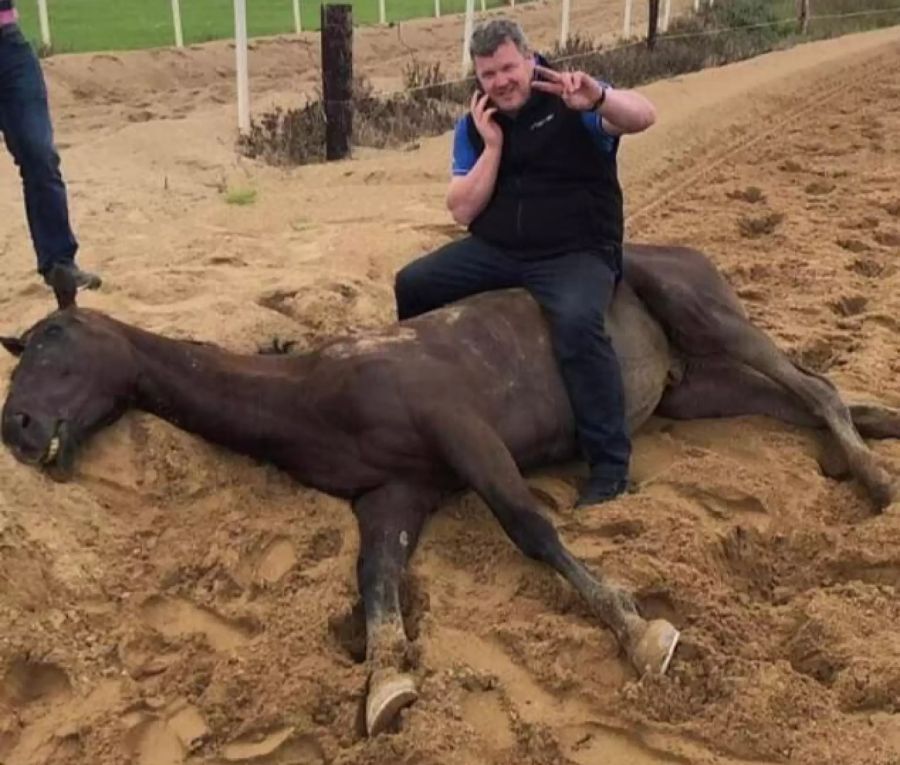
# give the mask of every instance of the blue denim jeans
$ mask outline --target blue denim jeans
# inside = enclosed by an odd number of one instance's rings
[[[55,148],[45,83],[37,56],[16,25],[0,26],[0,127],[6,146],[19,168],[23,184],[26,215],[37,258],[38,270],[43,273],[56,263],[73,262],[78,245],[70,226],[66,190],[60,171],[60,159]]]
[[[554,350],[573,410],[581,448],[591,467],[592,476],[612,480],[627,479],[632,446],[627,431],[623,382],[618,361],[604,325],[605,312],[613,298],[621,272],[621,248],[615,245],[605,246],[589,252],[577,252],[536,260],[521,260],[474,237],[470,236],[449,244],[411,263],[397,274],[395,288],[399,320],[404,320],[479,292],[523,286],[542,307],[549,323]]]

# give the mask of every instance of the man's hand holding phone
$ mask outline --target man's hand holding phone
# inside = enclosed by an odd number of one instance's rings
[[[503,137],[502,130],[494,119],[497,109],[491,102],[488,96],[479,89],[473,94],[470,111],[476,128],[485,144],[485,148],[498,149],[502,148]]]

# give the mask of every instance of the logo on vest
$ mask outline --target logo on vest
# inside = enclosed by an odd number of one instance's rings
[[[553,120],[556,115],[552,113],[542,118],[533,123],[529,126],[529,130],[536,130],[544,126]]]

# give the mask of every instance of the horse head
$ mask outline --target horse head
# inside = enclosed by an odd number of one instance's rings
[[[55,268],[51,280],[59,308],[18,337],[0,337],[0,343],[18,359],[2,411],[2,441],[21,462],[44,468],[53,479],[63,481],[71,477],[77,450],[91,434],[118,418],[127,408],[136,370],[130,345],[113,322],[100,314],[76,306],[76,286],[70,275]]]

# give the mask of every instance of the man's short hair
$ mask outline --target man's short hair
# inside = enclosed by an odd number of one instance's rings
[[[479,23],[473,31],[469,45],[470,56],[474,60],[475,56],[484,57],[493,55],[501,45],[508,41],[513,43],[522,55],[529,53],[529,46],[526,36],[518,23],[512,20],[500,18]]]

